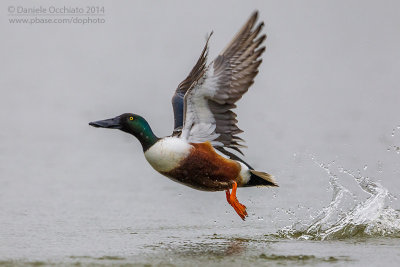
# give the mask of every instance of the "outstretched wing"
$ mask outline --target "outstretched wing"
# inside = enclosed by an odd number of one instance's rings
[[[207,39],[206,43],[200,56],[196,64],[191,71],[187,77],[178,86],[172,98],[172,103],[174,114],[174,131],[180,131],[183,125],[184,109],[184,96],[192,84],[203,76],[206,68],[206,64],[208,51],[208,42],[210,38],[213,33],[211,32]]]
[[[193,82],[187,91],[184,97],[184,123],[182,131],[182,138],[186,138],[190,142],[195,143],[209,141],[216,147],[224,151],[223,147],[233,149],[241,153],[240,148],[242,139],[236,135],[242,132],[236,125],[237,121],[236,116],[232,109],[236,107],[236,103],[254,82],[254,78],[258,72],[258,68],[262,61],[260,58],[261,54],[265,51],[265,47],[259,47],[266,38],[265,34],[259,36],[264,23],[262,22],[256,25],[258,15],[255,11],[249,19],[228,45],[214,61],[209,66],[201,68],[203,75]]]

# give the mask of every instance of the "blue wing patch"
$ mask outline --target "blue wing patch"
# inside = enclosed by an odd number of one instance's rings
[[[174,130],[176,130],[182,128],[183,124],[183,120],[184,98],[184,93],[180,91],[176,91],[172,99],[172,102],[174,114]]]

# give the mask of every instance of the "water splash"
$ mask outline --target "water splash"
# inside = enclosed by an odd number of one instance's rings
[[[326,172],[329,177],[329,182],[333,192],[330,204],[324,208],[309,222],[305,222],[299,221],[291,225],[281,229],[277,232],[278,237],[317,240],[344,239],[358,237],[393,237],[400,238],[400,211],[394,209],[386,204],[396,198],[379,183],[369,178],[362,175],[360,169],[354,173],[341,167],[335,166],[335,162],[328,164],[320,163],[311,155],[311,160]],[[353,178],[359,187],[364,192],[369,196],[364,200],[360,200],[357,196],[339,182],[338,174]],[[339,174],[336,173],[336,168]]]

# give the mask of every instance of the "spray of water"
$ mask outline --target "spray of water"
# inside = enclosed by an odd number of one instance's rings
[[[388,190],[379,183],[368,177],[362,175],[360,169],[355,172],[336,166],[335,162],[328,164],[321,163],[316,160],[314,156],[310,156],[311,160],[319,167],[325,171],[329,178],[330,186],[332,190],[332,199],[328,206],[322,208],[312,220],[308,222],[299,220],[293,224],[280,229],[277,234],[279,237],[316,240],[322,240],[343,239],[359,237],[389,237],[400,238],[400,211],[391,208],[390,203],[397,198],[390,194]],[[340,183],[339,178],[350,178],[355,181],[361,190],[367,194],[367,198],[364,200],[359,199],[357,195]],[[364,166],[364,171],[368,166]]]

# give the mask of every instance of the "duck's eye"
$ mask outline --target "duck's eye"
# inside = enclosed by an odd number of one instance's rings
[[[128,119],[131,121],[134,119],[132,116]]]

